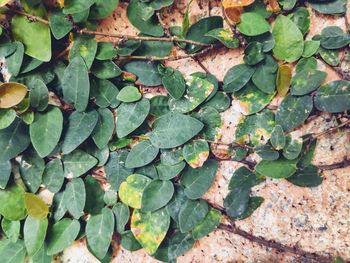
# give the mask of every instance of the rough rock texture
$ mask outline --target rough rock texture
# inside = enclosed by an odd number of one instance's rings
[[[324,181],[321,186],[313,188],[303,188],[295,186],[285,180],[278,180],[268,179],[253,189],[253,194],[261,196],[266,200],[261,206],[250,218],[237,222],[237,226],[257,236],[262,236],[290,246],[297,246],[307,251],[350,259],[350,167],[323,172]],[[221,230],[218,230],[197,242],[192,250],[180,258],[177,262],[304,262],[305,260],[294,255],[266,248],[240,237]],[[345,158],[350,158],[350,134],[343,131],[339,131],[329,135],[322,136],[318,142],[313,163],[318,166],[340,162]],[[228,50],[220,49],[199,59],[205,67],[221,81],[228,69],[237,64],[242,62],[243,49]],[[243,164],[226,160],[221,163],[215,181],[205,197],[212,202],[222,205],[224,198],[227,193],[227,184],[234,171]],[[100,23],[99,30],[111,33],[115,32],[129,34],[136,34],[137,30],[128,23],[125,10],[126,2],[121,4],[111,17]],[[238,103],[233,101],[231,108],[222,114],[223,118],[221,141],[225,143],[233,142],[235,129],[242,115]],[[88,251],[83,241],[79,241],[63,253],[59,260],[65,262],[97,262]],[[320,132],[335,125],[335,120],[327,114],[323,114],[311,120],[296,131],[293,135],[300,135],[312,132]],[[317,34],[327,25],[337,25],[345,29],[345,18],[325,16],[311,11],[311,25],[310,36]],[[190,10],[192,23],[202,16],[221,14],[221,9],[217,1],[199,1],[193,3]],[[114,262],[157,262],[142,250],[131,253],[115,245]],[[176,0],[175,7],[166,9],[163,13],[163,24],[172,25],[180,24],[187,1],[181,0]],[[177,68],[186,75],[203,70],[199,63],[192,59],[185,59],[177,61],[167,62],[167,66]],[[321,63],[320,66],[329,73],[326,81],[340,79],[339,75],[329,67]],[[280,102],[281,98],[275,98],[272,104],[277,106]],[[165,92],[160,87],[157,92]],[[347,16],[350,21],[350,15],[348,11]],[[146,87],[143,91],[150,92]],[[257,160],[256,156],[250,158]],[[106,38],[104,40],[116,40]]]

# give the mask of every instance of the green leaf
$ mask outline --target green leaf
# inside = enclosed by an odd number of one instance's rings
[[[204,79],[198,77],[192,76],[188,81],[188,86],[186,95],[182,98],[176,100],[172,98],[169,101],[169,107],[171,111],[176,111],[182,113],[188,113],[196,108],[207,99],[209,95],[214,91],[214,85],[210,82]]]
[[[16,118],[16,111],[14,109],[10,108],[8,109],[0,109],[0,130],[8,127],[13,123]]]
[[[29,215],[25,221],[23,230],[24,236],[24,242],[29,256],[32,256],[36,254],[40,249],[43,246],[46,235],[46,233],[48,225],[48,221],[46,218],[42,219],[37,219],[30,216]]]
[[[249,198],[248,206],[245,212],[239,216],[235,217],[231,217],[235,220],[242,220],[246,218],[247,218],[252,215],[255,210],[260,207],[264,200],[264,198],[256,196],[254,196]]]
[[[110,152],[107,144],[103,149],[99,149],[93,144],[89,144],[86,149],[87,153],[88,153],[94,157],[98,160],[97,166],[104,166],[108,160],[109,158]]]
[[[45,243],[34,256],[33,254],[32,260],[33,262],[38,263],[51,263],[52,261],[52,256],[47,255],[47,247]]]
[[[221,16],[210,16],[201,19],[195,23],[191,25],[186,35],[186,39],[187,39],[198,42],[210,44],[215,43],[216,39],[212,37],[206,36],[207,33],[212,30],[218,28],[222,28],[223,26],[223,20]],[[195,45],[188,45],[186,50],[190,53],[194,53],[203,48]]]
[[[183,156],[183,152],[181,148],[176,149],[176,148],[174,149],[165,149],[161,150],[160,161],[161,159],[161,164],[168,165],[174,165],[179,163],[184,160]]]
[[[224,91],[229,92],[235,92],[239,90],[245,86],[251,78],[255,71],[255,68],[248,66],[250,65],[242,64],[238,64],[240,65],[236,65],[229,69],[225,76],[223,80],[223,87]]]
[[[154,164],[151,163],[151,164],[141,167],[136,169],[135,173],[144,175],[152,179],[158,179],[158,173],[156,168]]]
[[[293,62],[299,59],[303,53],[304,45],[303,40],[303,36],[297,25],[292,22],[287,16],[279,15],[276,20],[273,28],[272,33],[275,39],[276,43],[273,49],[273,53],[276,58],[280,60],[284,60],[288,62]]]
[[[283,128],[279,125],[276,125],[273,131],[272,131],[270,140],[272,145],[276,150],[280,150],[284,148],[286,144],[286,138],[284,134]]]
[[[17,118],[10,126],[4,129],[0,130],[0,147],[2,150],[0,153],[0,162],[4,162],[9,160],[15,157],[23,151],[28,147],[30,143],[30,139],[28,133],[28,128],[22,121]]]
[[[29,151],[25,152],[25,153],[22,157],[20,165],[20,173],[25,185],[26,185],[31,192],[35,193],[39,188],[42,181],[42,177],[45,167],[45,161],[41,158],[38,155],[34,150],[30,149]]]
[[[162,77],[158,70],[158,65],[159,63],[154,62],[150,62],[142,60],[133,60],[127,63],[124,65],[126,71],[135,74],[138,78],[138,82],[141,84],[148,86],[157,86],[162,84]]]
[[[311,165],[302,169],[298,169],[295,174],[294,173],[291,177],[287,178],[288,181],[298,186],[307,187],[315,187],[321,184],[323,180],[323,179],[318,173],[318,168],[315,166]]]
[[[3,263],[23,263],[25,259],[26,253],[25,247],[23,241],[21,240],[17,240],[17,242],[13,243],[5,239],[3,247],[1,247],[0,252],[0,259],[1,257]]]
[[[65,154],[69,154],[74,150],[90,136],[97,123],[98,119],[98,114],[96,110],[92,110],[88,112],[80,112],[76,111],[71,114],[68,119],[68,127],[66,132],[64,136],[62,147],[62,152]]]
[[[141,208],[142,196],[144,191],[146,187],[151,181],[148,177],[141,175],[137,174],[133,174],[129,176],[128,176],[125,181],[120,184],[119,191],[119,196],[122,202],[133,208],[139,209]]]
[[[271,145],[267,144],[265,145],[263,145],[255,147],[254,150],[263,160],[276,160],[278,159],[280,155],[279,152],[274,149]]]
[[[126,102],[134,102],[140,100],[142,96],[138,89],[136,87],[132,86],[126,86],[118,93],[117,98],[119,101]]]
[[[224,206],[226,210],[227,215],[233,218],[236,217],[240,216],[247,210],[249,198],[250,188],[238,187],[240,188],[235,189],[235,191],[230,191],[224,200]]]
[[[197,240],[203,237],[204,237],[212,232],[216,229],[220,222],[222,217],[221,213],[218,210],[214,209],[210,209],[203,221],[195,227],[192,231],[192,235],[195,240]]]
[[[159,149],[155,147],[147,140],[140,142],[133,147],[128,155],[125,163],[125,167],[128,168],[133,168],[142,167],[150,163],[155,159],[159,152]]]
[[[171,74],[165,74],[162,78],[162,83],[165,88],[172,98],[176,99],[180,99],[183,95],[185,91],[186,87],[184,78],[180,71],[176,70]]]
[[[206,161],[202,167],[194,169],[189,167],[185,170],[181,178],[181,183],[185,188],[185,192],[186,196],[190,199],[197,199],[206,193],[211,186],[215,178],[218,167],[218,161],[210,159]]]
[[[150,114],[156,117],[159,117],[169,112],[170,110],[168,105],[169,97],[170,96],[157,95],[159,96],[155,96],[150,99]]]
[[[282,126],[284,131],[289,131],[297,127],[303,123],[308,117],[313,107],[313,102],[311,96],[296,97],[289,95],[284,99],[280,105],[277,110],[276,117],[276,123]]]
[[[99,117],[96,125],[92,133],[92,138],[98,148],[101,149],[108,145],[109,140],[111,139],[115,128],[114,117],[113,113],[108,109],[104,108],[105,109],[101,108],[96,111],[98,111]]]
[[[76,219],[78,219],[81,217],[86,201],[86,195],[85,186],[83,180],[80,178],[74,178],[68,183],[67,183],[65,191],[64,200],[64,204],[67,209],[72,216]]]
[[[260,14],[252,12],[246,12],[248,13],[243,13],[240,17],[240,22],[237,26],[238,30],[243,34],[249,36],[253,36],[260,35],[268,31],[269,31],[270,27],[269,24]]]
[[[86,10],[90,8],[96,1],[97,0],[65,0],[64,5],[63,13],[66,14],[75,14]]]
[[[119,138],[125,137],[137,129],[145,120],[149,113],[150,109],[150,103],[148,99],[144,98],[142,100],[134,103],[122,103],[119,107],[117,113],[116,131]]]
[[[39,111],[43,111],[47,108],[49,100],[49,92],[47,87],[44,82],[40,79],[36,79],[31,82],[29,86],[31,87],[29,94],[30,103],[31,107],[35,108]]]
[[[125,227],[129,220],[130,216],[130,212],[128,206],[122,203],[117,202],[113,207],[112,210],[115,216],[115,227],[117,232],[121,234],[125,231]]]
[[[175,185],[175,193],[173,196],[173,197],[166,207],[167,213],[171,216],[173,220],[177,223],[179,222],[179,214],[181,209],[187,201],[188,199],[184,192],[184,191],[183,187],[179,185]]]
[[[6,64],[9,72],[12,76],[16,77],[20,72],[21,67],[24,57],[24,47],[22,43],[18,41],[14,41],[16,42],[13,42],[14,52],[10,53],[8,57],[6,59]]]
[[[302,33],[304,35],[309,31],[310,25],[310,14],[307,8],[303,7],[300,7],[296,9],[296,11],[288,16],[291,20],[294,24],[295,23]]]
[[[185,168],[186,164],[184,161],[180,161],[182,162],[172,165],[166,165],[162,164],[162,163],[157,165],[156,169],[157,169],[159,179],[164,180],[169,180],[175,177]]]
[[[62,159],[64,168],[64,173],[65,177],[70,179],[78,177],[84,174],[92,168],[98,163],[97,159],[85,152],[79,149],[77,149],[67,155],[64,155]]]
[[[53,199],[52,208],[53,218],[56,223],[58,221],[66,214],[67,210],[65,206],[64,193],[66,192],[62,191],[64,192],[59,192],[54,195]]]
[[[240,110],[244,115],[250,115],[259,112],[267,106],[271,101],[275,95],[275,92],[268,94],[262,91],[256,87],[253,83],[249,82],[244,88],[235,93],[234,94],[234,98],[235,97],[239,100]]]
[[[94,177],[90,176],[86,176],[84,180],[85,187],[86,193],[86,200],[84,210],[85,213],[94,214],[99,214],[104,206],[105,206],[104,200],[104,196],[105,192],[102,189],[98,181]]]
[[[120,102],[117,100],[117,96],[119,92],[118,88],[110,81],[108,80],[96,79],[92,79],[91,84],[91,96],[95,98],[95,102],[99,107],[104,108],[111,106],[113,108],[114,108],[118,106]]]
[[[25,48],[25,53],[30,56],[37,59],[42,61],[47,62],[51,60],[51,38],[49,25],[42,23],[34,23],[24,16],[20,15],[15,15],[12,19],[11,27],[13,36],[15,40],[22,42]],[[43,15],[45,11],[41,6],[40,9],[31,9],[31,13],[35,15]]]
[[[195,140],[194,141],[186,143],[184,146],[183,151],[183,156],[187,163],[193,168],[201,167],[207,159],[209,156],[209,146],[206,140]]]
[[[23,62],[21,66],[21,73],[26,73],[30,72],[34,70],[43,64],[43,62],[37,59],[30,57],[26,55],[25,55],[23,59]]]
[[[70,61],[74,59],[76,57],[82,57],[88,70],[91,66],[94,60],[97,50],[97,43],[95,39],[89,36],[79,35],[78,35],[74,37],[73,41],[73,45],[70,50],[69,53],[69,59]]]
[[[244,117],[240,122],[237,127],[235,137],[235,141],[240,144],[250,144],[256,146],[263,145],[270,137],[273,129],[275,125],[274,115],[270,110],[265,110],[260,113]]]
[[[147,253],[151,254],[155,253],[160,244],[164,238],[168,230],[170,223],[170,217],[167,213],[165,209],[160,209],[156,211],[152,212],[148,212],[144,213],[137,209],[135,209],[132,215],[131,220],[131,230],[136,239],[141,245]]]
[[[100,214],[94,215],[87,221],[86,229],[86,233],[88,245],[91,250],[96,257],[100,259],[103,259],[107,253],[109,247],[112,240],[112,236],[114,228],[114,216],[112,212],[109,208],[103,208]]]
[[[328,64],[332,66],[338,66],[340,62],[339,55],[339,51],[337,50],[331,50],[325,49],[321,47],[320,47],[318,51],[322,59]]]
[[[266,55],[265,60],[258,64],[255,72],[254,73],[252,77],[252,81],[262,92],[270,94],[273,94],[275,90],[276,86],[276,72],[278,68],[278,65],[276,61],[270,55]]]
[[[3,218],[1,222],[1,228],[6,237],[13,243],[17,242],[18,238],[19,238],[20,228],[21,226],[20,221],[12,221],[5,218]]]
[[[202,108],[197,112],[196,112],[191,115],[200,121],[204,124],[204,128],[201,130],[200,135],[203,139],[214,141],[221,137],[220,132],[219,128],[220,128],[222,123],[220,114],[216,109],[209,106]]]
[[[167,181],[155,180],[151,182],[150,182],[145,188],[142,195],[141,207],[141,211],[144,212],[152,212],[159,209],[163,207],[169,202],[172,197],[174,193],[174,187],[172,181]]]
[[[0,204],[0,214],[5,218],[13,221],[22,220],[27,214],[26,208],[25,207],[24,196],[24,192],[23,188],[17,185],[13,185],[9,187],[8,187],[4,190],[0,190],[0,197],[2,201]]]
[[[46,165],[42,178],[42,182],[49,191],[53,193],[57,193],[62,187],[64,180],[64,174],[63,167],[62,163],[60,159],[54,159],[49,162]]]
[[[227,110],[229,108],[231,104],[231,100],[229,96],[226,93],[222,92],[217,92],[212,98],[203,105],[203,107],[209,107],[213,108],[219,112],[223,112]]]
[[[1,163],[0,164],[0,189],[5,189],[7,185],[11,175],[12,167],[12,166],[10,161],[6,161]]]
[[[316,70],[307,70],[296,73],[293,77],[291,84],[291,94],[293,95],[297,95],[299,96],[307,94],[315,90],[323,83],[327,76],[327,73],[322,71]]]
[[[162,27],[155,16],[150,17],[146,20],[143,16],[147,10],[151,9],[153,12],[153,9],[148,7],[147,7],[146,3],[136,0],[132,0],[129,4],[127,10],[127,16],[132,25],[145,34],[157,37],[163,36],[164,32],[163,28]]]
[[[25,205],[29,216],[33,217],[33,218],[41,220],[42,219],[46,218],[49,212],[49,209],[47,204],[39,197],[38,196],[31,193],[25,193]]]
[[[54,150],[58,143],[60,139],[63,127],[63,115],[58,107],[50,107],[48,111],[43,113],[38,113],[40,112],[35,113],[34,122],[30,126],[29,133],[30,131],[30,136],[33,146],[38,154],[42,158],[47,156]]]
[[[173,44],[172,42],[171,42],[151,41],[142,41],[138,48],[136,50],[132,55],[143,56],[149,57],[147,56],[163,57],[168,56],[172,50]]]
[[[263,45],[262,43],[253,41],[254,42],[250,42],[244,51],[244,62],[249,65],[255,65],[265,59],[265,55],[263,51]]]
[[[159,148],[171,148],[179,146],[183,144],[199,133],[203,127],[203,123],[192,117],[184,115],[175,112],[171,112],[164,115],[159,118],[153,123],[152,130],[150,134],[150,140],[153,145]],[[177,124],[181,123],[181,125]]]
[[[97,60],[107,60],[112,59],[117,56],[118,53],[116,48],[112,45],[114,44],[110,42],[98,42],[96,57]]]
[[[350,82],[346,80],[336,80],[326,84],[319,88],[314,98],[315,102],[315,106],[318,110],[326,112],[342,112],[350,109]]]
[[[142,248],[142,247],[138,241],[135,238],[131,230],[127,230],[121,234],[121,246],[125,249],[131,251],[136,251]]]
[[[295,159],[298,157],[301,152],[303,143],[301,139],[294,139],[290,137],[292,136],[287,136],[286,139],[286,144],[283,150],[283,155],[285,158],[290,160]]]
[[[224,45],[228,48],[238,48],[238,39],[233,37],[233,34],[231,30],[227,29],[220,28],[216,28],[206,33],[205,36],[213,37],[214,38],[218,40]]]
[[[204,219],[207,214],[208,210],[208,205],[205,201],[201,200],[200,201],[188,200],[182,207],[179,214],[179,224],[180,230],[183,234],[192,230]]]
[[[281,178],[287,178],[291,176],[296,172],[297,168],[296,163],[297,165],[297,160],[289,160],[282,157],[280,159],[272,161],[266,160],[262,160],[256,167],[256,172],[265,176],[278,179]]]
[[[51,31],[55,39],[59,40],[63,38],[65,36],[73,29],[73,25],[72,24],[66,17],[61,10],[57,8],[52,10],[49,16],[49,23]]]
[[[125,162],[127,157],[127,153],[125,152],[112,152],[110,155],[109,161],[106,163],[105,167],[105,171],[108,182],[111,184],[113,190],[118,190],[120,185],[127,177],[133,173],[134,169],[129,169],[125,167]]]
[[[97,20],[105,18],[111,14],[113,13],[113,12],[117,7],[119,3],[119,0],[96,0],[94,4],[92,7],[91,6],[89,18]]]
[[[309,40],[304,42],[304,48],[302,56],[306,58],[310,57],[317,53],[318,50],[320,46],[320,41]]]
[[[121,75],[122,71],[121,70],[113,61],[107,60],[105,61],[95,61],[92,67],[91,71],[93,75],[100,79],[109,79],[114,78],[120,75]]]
[[[334,14],[338,15],[342,14],[346,12],[346,5],[347,1],[345,0],[335,0],[333,1],[319,2],[315,1],[309,2],[312,8],[316,10],[318,12],[322,14]]]
[[[66,218],[54,224],[48,233],[47,240],[48,247],[47,248],[47,254],[49,255],[53,255],[57,254],[62,251],[66,248],[70,246],[75,239],[77,237],[80,230],[80,225],[79,221]]]
[[[174,260],[176,260],[176,258],[181,256],[191,249],[194,245],[195,241],[193,237],[190,233],[182,233],[179,231],[174,234],[173,235],[169,243],[168,254],[169,261]]]
[[[22,84],[14,82],[10,82],[6,83],[1,83],[0,86],[0,108],[10,108],[17,105],[24,99],[26,95],[28,90],[26,86]]]
[[[239,188],[249,189],[255,185],[257,181],[257,177],[254,173],[244,166],[243,166],[234,171],[229,183],[228,188],[229,190],[234,191],[238,189]]]
[[[79,56],[75,56],[72,60],[71,59],[69,64],[66,68],[64,72],[62,87],[64,99],[69,103],[74,104],[75,109],[81,112],[85,110],[88,104],[89,99],[90,85],[87,67],[85,63],[83,58]]]
[[[346,46],[350,44],[350,35],[346,33],[344,33],[342,29],[340,27],[336,26],[330,26],[326,27],[322,30],[321,35],[320,43],[323,48],[330,49],[338,49]]]

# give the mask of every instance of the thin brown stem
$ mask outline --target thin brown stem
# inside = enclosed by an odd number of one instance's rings
[[[345,158],[344,159],[342,162],[339,162],[327,165],[317,165],[318,168],[325,171],[326,170],[330,170],[346,168],[346,167],[350,166],[350,160]]]
[[[205,54],[210,50],[214,48],[216,46],[210,46],[197,53],[192,54],[188,54],[171,56],[160,57],[154,56],[132,56],[134,55],[128,56],[122,56],[117,59],[137,59],[141,60],[160,61],[173,61],[190,58],[194,58]]]
[[[173,36],[165,38],[161,37],[150,37],[130,35],[121,34],[115,33],[113,34],[95,31],[93,31],[85,29],[82,29],[78,31],[80,34],[95,35],[121,39],[126,40],[133,40],[150,41],[171,42],[176,42],[180,43],[180,42],[189,44],[194,45],[208,47],[213,45],[209,44],[190,40],[186,39],[183,39]]]
[[[347,125],[350,125],[350,120],[348,120],[338,125],[325,130],[326,131],[321,131],[323,132],[313,134],[311,138],[314,139],[316,139],[320,137],[333,132]]]
[[[6,5],[6,6],[10,12],[21,15],[26,17],[30,20],[34,22],[40,22],[47,25],[50,23],[48,21],[40,17],[29,14],[23,11],[18,9],[14,9],[14,8],[8,5]]]

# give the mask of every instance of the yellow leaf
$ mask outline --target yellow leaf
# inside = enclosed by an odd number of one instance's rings
[[[0,86],[0,108],[10,108],[18,104],[24,99],[26,95],[28,90],[26,86],[22,84],[13,82],[8,82],[10,83],[2,83]]]
[[[25,193],[25,204],[28,214],[34,218],[39,219],[39,220],[42,219],[46,218],[49,212],[49,209],[45,202],[40,198],[34,194],[30,193]]]
[[[0,0],[0,7],[2,7],[9,3],[10,2],[14,0]]]
[[[268,0],[267,3],[267,10],[272,12],[275,13],[281,11],[279,4],[277,0]]]
[[[242,7],[247,6],[253,3],[255,1],[253,0],[222,0],[222,4],[225,10],[227,8],[238,7]]]
[[[278,69],[276,81],[277,90],[279,95],[285,97],[289,89],[292,76],[292,69],[289,65],[285,64],[281,65],[280,65]]]

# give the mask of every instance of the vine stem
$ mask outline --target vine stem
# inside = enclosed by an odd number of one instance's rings
[[[325,256],[310,252],[304,250],[296,246],[289,246],[260,236],[256,236],[236,226],[235,222],[228,216],[224,208],[217,204],[213,203],[203,197],[202,200],[208,203],[211,207],[216,209],[220,211],[224,215],[225,219],[230,223],[228,224],[220,223],[217,229],[223,230],[230,233],[235,234],[244,238],[252,242],[257,243],[262,246],[278,250],[283,252],[290,253],[303,257],[307,259],[312,260],[319,262],[330,262],[332,259],[332,257]]]

